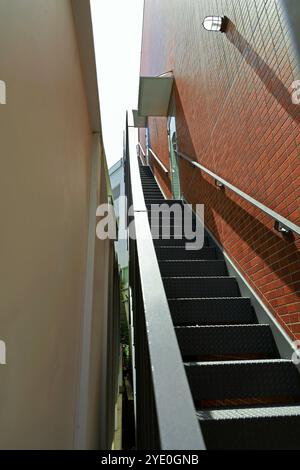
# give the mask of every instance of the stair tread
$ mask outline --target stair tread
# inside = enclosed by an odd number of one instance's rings
[[[194,278],[197,277],[224,277],[228,276],[228,273],[226,264],[224,261],[216,260],[201,260],[197,261],[193,260],[181,261],[167,261],[161,260],[159,263],[161,273],[163,278],[171,277],[175,277],[182,276]]]
[[[184,297],[168,298],[168,301],[189,301],[187,302],[194,301],[204,301],[215,300],[219,301],[226,300],[237,300],[235,299],[242,300],[250,300],[249,298],[245,297],[240,297],[236,296],[230,297],[231,296],[225,297],[216,297],[213,296],[209,297],[204,297],[206,298],[200,297]]]
[[[212,261],[216,261],[218,260],[213,258],[211,259],[183,259],[177,260],[167,259],[163,259],[159,260],[159,264],[164,262],[168,262],[169,263],[173,262],[175,263],[176,261],[181,262],[194,262],[199,263],[203,262],[204,263]],[[205,246],[203,247],[206,248],[212,248],[214,247]],[[200,252],[202,250],[201,248]],[[168,246],[167,248],[169,248]],[[160,246],[159,247],[160,249]]]
[[[177,204],[183,205],[183,201],[181,200],[170,200],[164,199],[164,204],[168,205]],[[145,204],[150,207],[151,205],[155,205],[156,203],[154,198],[152,203]],[[157,202],[161,202],[160,200]]]
[[[180,326],[175,326],[175,330],[197,330],[201,331],[218,329],[226,331],[226,330],[234,328],[235,329],[249,328],[258,329],[269,328],[271,327],[267,324],[246,324],[242,325],[207,325],[209,326],[204,325],[200,325]]]
[[[158,260],[172,260],[176,254],[177,259],[182,260],[188,260],[192,259],[197,260],[213,259],[217,259],[216,250],[214,247],[207,247],[205,246],[199,250],[195,251],[191,250],[187,250],[183,247],[177,247],[175,248],[171,246],[163,247],[159,245],[155,245],[155,248]]]
[[[196,413],[203,435],[207,448],[211,450],[291,450],[300,449],[300,443],[299,439],[300,429],[300,404],[296,403],[292,405],[276,405],[258,406],[238,408],[233,407],[221,410],[202,409],[198,409]]]
[[[169,249],[167,248],[174,250],[173,254],[174,253],[176,253],[176,249],[178,252],[183,249],[182,248],[181,246],[171,246],[171,247],[167,245],[160,245],[159,249],[160,248],[164,248]],[[175,260],[171,258],[169,258],[171,259],[167,261],[186,261],[185,259],[181,259]],[[200,250],[183,250],[186,251],[201,251],[202,247]],[[210,247],[213,248],[215,247]]]
[[[236,278],[227,276],[200,276],[196,277],[173,277],[163,278],[167,298],[175,298],[179,297],[181,298],[185,296],[188,298],[203,297],[218,297],[229,296],[238,297],[239,293],[239,287]]]
[[[154,245],[159,245],[159,247],[162,243],[165,247],[176,246],[180,247],[184,247],[186,243],[191,243],[195,242],[196,238],[192,240],[189,240],[183,237],[181,238],[176,238],[175,234],[170,234],[170,238],[167,241],[161,238],[155,238],[153,239],[154,243]],[[197,261],[195,260],[166,260],[167,263],[172,263],[170,262],[177,263],[183,263],[191,261]],[[208,247],[210,246],[209,241],[206,237],[204,240],[204,247]],[[198,260],[198,262],[200,261],[202,260]],[[218,261],[220,260],[216,260],[214,261]],[[224,260],[223,263],[225,263]]]
[[[220,298],[211,297],[209,298],[169,298],[168,300],[172,318],[174,325],[187,325],[191,324],[195,325],[213,325],[257,323],[257,320],[249,298],[243,297],[218,297]]]
[[[206,409],[203,410],[199,409],[197,411],[197,416],[199,420],[234,420],[260,418],[273,418],[287,416],[298,416],[300,419],[300,402],[299,405],[294,405],[274,406],[270,405],[262,407],[248,407],[238,408],[210,410]]]
[[[161,263],[172,263],[177,264],[181,263],[188,264],[196,264],[200,263],[201,264],[205,264],[210,263],[223,265],[224,263],[225,265],[225,261],[216,259],[214,260],[175,260],[171,259],[169,260],[162,260]],[[235,276],[230,276],[233,277]]]
[[[163,277],[163,279],[168,280],[175,280],[182,279],[180,280],[188,279],[186,280],[190,279],[193,280],[193,281],[198,279],[199,280],[207,279],[211,280],[216,279],[227,279],[231,280],[236,281],[236,278],[232,276],[209,276],[211,277],[205,276],[199,276],[195,277],[187,276],[166,276],[168,277]]]
[[[259,324],[249,298],[241,297],[236,277],[229,276],[225,260],[218,257],[216,248],[205,237],[205,245],[199,250],[185,250],[185,244],[194,241],[174,236],[184,225],[171,213],[168,222],[171,238],[166,241],[161,238],[154,240],[155,249],[183,361],[205,440],[208,448],[265,448],[269,447],[275,448],[282,442],[283,447],[300,447],[295,436],[300,429],[300,374],[291,360],[281,359],[269,324]],[[151,218],[151,205],[163,205],[184,204],[181,200],[166,200],[149,166],[140,166],[140,172],[145,202],[152,228],[161,234],[165,211],[160,207],[160,213]],[[195,214],[192,225],[195,231]]]
[[[275,359],[253,360],[241,361],[227,361],[205,362],[184,362],[185,367],[193,367],[197,366],[202,367],[225,367],[237,365],[244,367],[251,365],[261,366],[275,364],[281,365],[285,365],[294,366],[294,362],[288,359],[277,358]],[[300,373],[299,375],[299,381],[300,379]]]
[[[256,359],[254,360],[221,361],[205,362],[184,362],[193,397],[196,402],[205,402],[235,400],[246,400],[251,402],[256,399],[271,399],[285,400],[288,396],[290,401],[296,398],[300,400],[300,375],[295,365],[292,361],[284,359]]]
[[[263,324],[245,324],[243,325],[230,325],[176,326],[175,330],[182,355],[185,357],[198,357],[215,359],[217,358],[225,360],[225,357],[232,360],[234,358],[278,358],[279,354],[269,325]]]

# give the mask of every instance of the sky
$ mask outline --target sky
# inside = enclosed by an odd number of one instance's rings
[[[143,10],[144,0],[91,0],[97,70],[99,86],[100,103],[103,137],[106,156],[109,168],[122,157],[123,149],[123,133],[125,126],[125,118],[126,110],[130,110],[129,120],[132,119],[131,109],[137,109],[140,63]]]

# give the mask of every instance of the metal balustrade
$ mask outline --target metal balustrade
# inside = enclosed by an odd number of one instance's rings
[[[177,155],[181,158],[189,163],[196,168],[197,168],[214,178],[216,185],[220,188],[226,187],[251,204],[259,209],[275,221],[274,228],[279,232],[284,234],[288,234],[292,232],[300,236],[300,227],[271,209],[266,206],[227,181],[223,178],[208,169],[182,152],[176,151]],[[156,161],[157,159],[164,170],[165,168],[160,161],[158,156],[155,155]],[[149,152],[153,154],[152,148],[148,148]]]
[[[128,217],[128,224],[134,223],[135,229],[135,239],[129,237],[129,284],[131,292],[131,303],[132,321],[134,329],[134,346],[136,410],[136,440],[138,449],[154,449],[199,450],[205,447],[192,398],[175,332],[151,234],[143,192],[135,143],[128,127],[128,119],[126,116],[125,157],[125,173],[126,193],[128,200],[128,206],[132,206],[132,215]]]

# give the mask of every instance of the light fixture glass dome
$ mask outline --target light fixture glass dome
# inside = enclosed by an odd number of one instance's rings
[[[204,19],[203,24],[204,28],[209,31],[220,32],[224,32],[226,28],[227,22],[225,17],[217,16],[208,16]]]

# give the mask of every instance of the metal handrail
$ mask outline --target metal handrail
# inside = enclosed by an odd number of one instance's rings
[[[146,165],[147,164],[147,160],[146,153],[144,151],[142,146],[140,142],[139,141],[137,145],[138,155],[143,165]],[[142,153],[142,158],[141,156]]]
[[[167,174],[169,173],[169,171],[163,164],[153,150],[149,147],[148,146],[148,150],[153,156],[164,172]]]
[[[222,178],[199,163],[193,160],[188,156],[181,152],[176,151],[177,155],[188,162],[192,165],[198,168],[203,171],[207,174],[215,179],[215,181],[228,188],[244,199],[251,204],[258,208],[263,212],[276,221],[276,229],[284,233],[293,232],[300,236],[300,227],[258,201]]]
[[[140,302],[142,302],[148,354],[150,362],[150,371],[139,371],[139,374],[150,374],[155,405],[157,425],[161,449],[192,450],[206,449],[197,418],[180,351],[158,263],[150,228],[147,209],[145,203],[135,146],[127,127],[127,169],[127,190],[129,194],[129,203],[133,205],[133,211],[135,226],[135,242],[131,240],[131,250],[129,266],[133,279],[139,278],[139,286],[132,285],[132,292],[135,297],[132,304],[133,312],[136,307],[136,321],[140,322],[142,315]],[[137,414],[137,422],[142,422],[146,428],[140,429],[140,433],[146,433],[148,428],[146,417],[139,418]],[[141,342],[142,331],[136,331],[134,335]],[[145,358],[139,358],[144,365]],[[139,400],[146,400],[142,395]],[[134,272],[138,269],[138,275]],[[140,413],[144,414],[145,410]]]
[[[144,151],[142,146],[140,142],[138,142],[138,146],[140,149],[144,158],[146,157],[146,155],[145,151]]]

